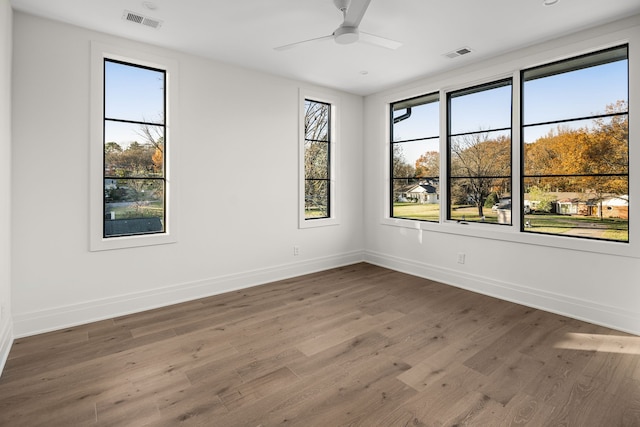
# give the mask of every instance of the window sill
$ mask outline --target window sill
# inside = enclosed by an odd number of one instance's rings
[[[92,252],[131,248],[177,243],[177,237],[173,234],[163,233],[161,234],[139,235],[92,239],[90,246],[90,251]]]
[[[460,223],[453,221],[445,221],[440,223],[419,221],[386,217],[380,222],[384,225],[431,232],[442,233],[485,239],[532,245],[561,249],[635,258],[640,258],[640,248],[630,243],[561,236],[521,232],[515,225],[509,226],[496,226],[492,224]]]
[[[327,218],[311,219],[307,219],[301,218],[299,222],[299,229],[316,228],[321,227],[338,225],[339,221],[335,218]]]

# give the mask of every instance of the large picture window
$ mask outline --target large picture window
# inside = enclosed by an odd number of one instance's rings
[[[104,158],[104,204],[104,220],[103,237],[107,238],[164,232],[166,220],[165,197],[165,156],[167,145],[165,128],[166,86],[166,71],[104,58],[104,113],[103,130]]]
[[[448,93],[448,130],[447,134],[448,150],[448,219],[458,221],[503,224],[511,224],[511,134],[512,112],[512,87],[511,78],[495,82]]]
[[[391,154],[391,217],[430,221],[439,221],[440,215],[440,161],[439,138],[439,93],[433,93],[397,102],[391,104]]]
[[[329,218],[331,214],[331,118],[331,104],[312,100],[305,98],[304,109],[304,215],[306,220]]]
[[[523,232],[539,233],[628,242],[629,197],[628,76],[627,46],[622,46],[522,71],[522,111],[523,179],[522,184]]]

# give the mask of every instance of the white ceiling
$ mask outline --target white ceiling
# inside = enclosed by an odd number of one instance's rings
[[[339,45],[330,40],[304,45],[285,51],[275,51],[274,47],[331,34],[342,23],[342,15],[330,0],[11,0],[14,9],[139,41],[145,42],[362,95],[370,94],[419,77],[443,71],[582,29],[640,13],[640,0],[559,0],[554,6],[544,6],[541,0],[372,0],[360,26],[359,30],[402,42],[400,49],[390,50],[360,42],[350,45]],[[163,22],[158,30],[121,19],[125,9]],[[470,47],[473,53],[451,60],[442,55],[462,47]]]

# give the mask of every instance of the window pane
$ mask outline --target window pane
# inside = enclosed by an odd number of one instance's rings
[[[105,179],[105,237],[124,235],[158,232],[164,232],[164,183],[162,179]]]
[[[134,124],[105,120],[105,176],[114,177],[162,177],[164,173],[164,126],[155,126]]]
[[[331,104],[306,99],[304,105],[304,122],[305,130],[304,153],[305,199],[305,219],[330,218],[330,191],[329,184],[331,177],[330,157],[331,153]]]
[[[526,122],[523,128],[524,184],[523,189],[524,231],[628,242],[629,188],[628,94],[627,50],[625,46],[523,71],[523,109]],[[554,120],[552,124],[536,124]]]
[[[504,81],[494,84],[456,92],[450,95],[449,109],[450,113],[450,134],[454,135],[464,133],[511,128],[511,121],[512,103],[511,98],[512,94],[510,81]]]
[[[511,224],[510,178],[485,178],[474,177],[470,178],[451,178],[450,183],[450,206],[449,219],[461,221],[506,224]],[[496,195],[490,199],[489,195]]]
[[[166,148],[165,133],[165,72],[131,64],[104,60],[104,93],[105,115],[103,123],[104,135],[104,237],[109,237],[138,234],[161,233],[165,231],[165,152]]]
[[[525,154],[525,175],[608,174],[628,173],[628,115],[569,122],[560,124],[533,126],[524,128]]]
[[[524,232],[553,234],[628,242],[628,220],[629,210],[628,181],[626,176],[596,177],[585,177],[568,176],[561,178],[525,178],[524,183]],[[577,191],[559,191],[573,189]],[[589,187],[588,191],[582,190]]]
[[[317,141],[305,141],[305,179],[328,179],[329,167],[328,169],[329,161],[329,145],[327,142]]]
[[[524,114],[523,121],[524,125],[531,124],[585,117],[591,117],[607,113],[607,106],[614,105],[619,101],[626,102],[628,94],[628,69],[625,48],[604,52],[609,54],[591,66],[590,56],[558,63],[548,65],[523,72],[523,98]],[[618,55],[611,57],[611,52],[621,52],[625,55],[623,59]],[[590,55],[597,59],[605,54]],[[602,63],[602,60],[615,61]]]
[[[439,104],[436,98],[435,102],[432,101],[426,104],[418,105],[404,105],[404,103],[394,104],[393,109],[393,116],[394,120],[393,131],[393,141],[403,141],[428,138],[436,138],[439,134]],[[405,108],[397,109],[402,106]]]
[[[429,140],[422,140],[400,143],[394,143],[392,152],[393,162],[393,174],[394,178],[432,177],[436,179],[439,175],[439,164],[440,160],[439,151],[439,139],[431,139]]]
[[[150,69],[106,60],[105,65],[105,117],[118,119],[160,124],[164,123],[164,99],[165,93],[164,89],[165,75],[164,71]]]
[[[324,103],[307,100],[305,102],[305,140],[320,141],[329,141],[329,125],[330,105]]]
[[[305,219],[327,218],[329,215],[328,196],[329,192],[329,182],[325,180],[305,180]]]
[[[433,93],[397,102],[391,105],[392,122],[391,137],[391,178],[392,182],[391,201],[391,217],[430,221],[439,221],[440,201],[440,169],[439,112],[439,93]]]
[[[394,198],[392,217],[430,221],[438,221],[440,208],[439,201],[439,185],[437,179],[426,182],[420,179],[397,179],[393,181],[393,200]]]
[[[497,132],[489,132],[475,133],[458,136],[451,136],[450,141],[450,173],[452,177],[489,177],[510,176],[511,170],[511,140],[509,131],[499,131]]]
[[[511,80],[504,80],[454,92],[449,95],[448,177],[449,181],[448,219],[460,221],[502,224],[511,224]]]

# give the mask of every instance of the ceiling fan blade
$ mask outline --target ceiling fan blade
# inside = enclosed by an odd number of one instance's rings
[[[322,41],[326,40],[330,40],[334,38],[333,34],[328,36],[325,36],[306,40],[285,45],[279,46],[274,48],[274,50],[279,51],[281,51],[288,50],[297,46],[303,44]]]
[[[344,20],[343,26],[358,27],[369,5],[371,0],[351,0],[351,1],[345,15]]]
[[[402,43],[397,41],[378,36],[360,31],[359,34],[359,41],[378,46],[394,50],[402,46]]]

